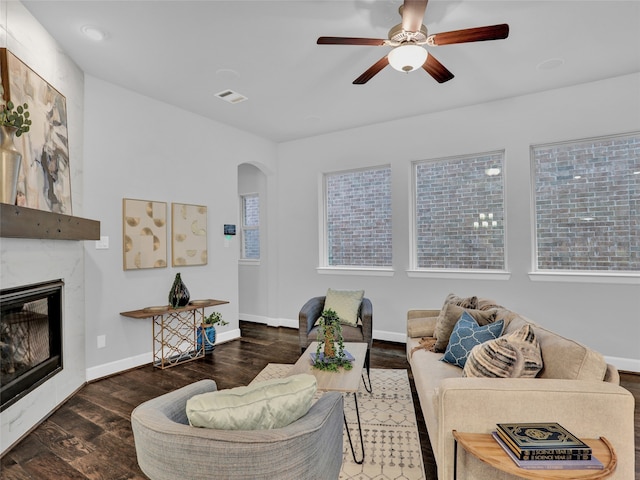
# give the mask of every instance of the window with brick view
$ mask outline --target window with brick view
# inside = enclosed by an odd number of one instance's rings
[[[548,145],[539,145],[531,147],[535,186],[535,218],[537,267],[538,271],[595,271],[640,272],[640,132],[631,134],[588,139]]]
[[[260,260],[260,243],[259,218],[260,210],[259,197],[256,193],[250,195],[244,195],[241,197],[242,207],[242,228],[241,233],[242,237],[241,246],[241,258],[251,260]]]
[[[504,151],[416,162],[414,166],[414,268],[419,269],[502,271],[506,270],[504,220],[504,170],[503,165]]]
[[[325,192],[325,204],[326,266],[379,267],[390,267],[392,263],[391,175],[390,165],[368,169],[326,174],[324,178]]]

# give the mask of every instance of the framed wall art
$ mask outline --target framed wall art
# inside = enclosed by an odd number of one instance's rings
[[[154,268],[163,268],[167,266],[167,203],[146,200],[124,199],[123,201],[123,270]]]
[[[27,103],[32,123],[29,132],[14,139],[14,143],[22,155],[22,159],[18,181],[16,204],[36,209],[71,215],[72,211],[66,100],[64,96],[13,54],[5,48],[0,48],[0,76],[6,101],[11,100],[15,105]]]
[[[207,242],[207,206],[193,205],[177,203],[172,203],[172,266],[206,265],[208,261]]]

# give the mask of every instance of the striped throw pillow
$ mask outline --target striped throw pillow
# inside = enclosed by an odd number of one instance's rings
[[[543,364],[540,348],[531,325],[527,324],[512,333],[474,347],[468,357],[463,370],[463,376],[468,377],[513,378],[534,378],[542,368]]]

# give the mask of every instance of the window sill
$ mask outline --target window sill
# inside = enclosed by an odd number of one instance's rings
[[[606,272],[586,272],[566,271],[556,272],[546,271],[544,272],[540,271],[538,272],[530,272],[529,277],[531,281],[551,282],[597,283],[618,284],[640,284],[640,273],[624,272],[626,273]]]
[[[463,270],[443,269],[441,270],[415,269],[406,271],[409,278],[437,278],[460,279],[467,279],[502,280],[509,280],[511,275],[510,272],[502,270],[489,271],[483,270]]]
[[[374,276],[393,276],[395,272],[392,268],[378,267],[319,267],[316,269],[319,274],[338,275],[351,275]]]
[[[260,266],[260,260],[244,259],[239,259],[239,265],[244,266]]]

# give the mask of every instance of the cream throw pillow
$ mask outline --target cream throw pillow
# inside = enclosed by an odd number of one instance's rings
[[[200,394],[189,399],[186,404],[186,413],[191,426],[225,430],[256,430],[282,428],[302,417],[308,412],[317,389],[316,377],[309,374],[297,374],[289,377],[269,380],[246,386]]]
[[[358,319],[358,313],[364,294],[364,290],[350,291],[334,290],[328,289],[324,305],[324,310],[333,310],[338,315],[341,323],[352,326],[356,326]]]

